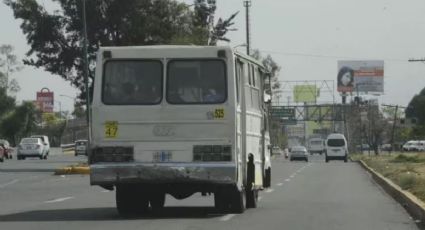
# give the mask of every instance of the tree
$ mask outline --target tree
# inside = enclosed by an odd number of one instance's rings
[[[194,43],[206,45],[210,36],[209,24],[204,23],[215,13],[215,6],[203,0],[196,0],[194,10],[185,4],[174,0],[92,0],[86,2],[86,14],[88,45],[89,73],[90,82],[94,82],[94,75],[96,52],[100,46],[119,46],[188,43],[192,40],[197,41]],[[65,0],[56,0],[59,4],[61,10],[50,13],[34,0],[3,0],[6,4],[12,8],[15,18],[22,20],[21,28],[31,47],[23,64],[41,68],[68,81],[80,90],[80,99],[84,100],[86,93],[83,75],[84,70],[82,25],[82,0],[69,1]],[[227,31],[222,24],[214,39],[221,40]],[[226,22],[225,26],[231,26],[232,22]]]
[[[414,118],[416,119],[418,124],[421,125],[425,125],[425,88],[421,90],[419,94],[415,95],[410,102],[407,109],[406,110],[406,117],[409,118]]]
[[[7,95],[7,90],[4,88],[0,87],[0,124],[3,116],[14,109],[15,105],[15,100],[14,98]]]
[[[21,90],[19,84],[16,79],[10,79],[11,75],[16,72],[21,71],[22,67],[20,63],[17,59],[17,57],[13,52],[14,48],[10,45],[1,45],[0,48],[0,69],[1,67],[0,76],[0,88],[4,88],[13,93],[16,93]]]
[[[278,78],[281,68],[277,63],[271,56],[272,55],[268,55],[264,58],[261,54],[259,50],[254,50],[254,51],[251,56],[258,60],[262,62],[266,69],[270,74],[271,79],[271,88],[269,83],[269,82],[266,81],[265,89],[267,94],[270,94],[275,91],[279,90],[280,86],[279,78]],[[272,91],[271,93],[270,89],[270,87]]]
[[[13,146],[16,144],[18,139],[22,137],[29,136],[36,127],[36,111],[35,107],[32,102],[25,102],[21,105],[16,107],[16,109],[5,117],[0,124],[0,130],[1,134],[11,140]]]

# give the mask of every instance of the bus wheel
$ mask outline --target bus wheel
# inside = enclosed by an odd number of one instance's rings
[[[135,186],[129,185],[116,185],[116,202],[118,213],[123,217],[131,217],[146,211],[148,207],[148,201],[144,194],[140,193],[140,189]]]
[[[153,212],[158,215],[163,208],[165,204],[165,193],[158,192],[156,193],[152,193],[149,199],[149,202]]]
[[[215,209],[219,212],[227,212],[229,209],[229,201],[226,196],[226,194],[222,191],[216,191],[214,194],[214,201]]]
[[[239,214],[243,213],[245,210],[245,206],[246,206],[245,202],[246,198],[245,195],[245,191],[243,188],[240,192],[238,188],[235,188],[233,192],[231,193],[232,195],[231,205],[231,212]]]
[[[271,187],[271,168],[269,168],[265,170],[265,173],[263,187],[267,188],[270,187]]]

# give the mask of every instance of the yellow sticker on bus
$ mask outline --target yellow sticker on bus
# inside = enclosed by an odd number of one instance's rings
[[[108,138],[116,138],[118,134],[118,122],[116,121],[106,121],[105,124],[105,137]]]
[[[224,119],[225,115],[225,113],[223,108],[218,108],[220,109],[215,109],[214,114],[214,119]]]

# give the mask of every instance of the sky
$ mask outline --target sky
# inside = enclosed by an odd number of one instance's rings
[[[425,64],[408,62],[412,58],[425,58],[425,1],[421,0],[295,0],[252,0],[251,15],[250,19],[252,48],[260,50],[263,55],[270,54],[282,68],[279,77],[280,81],[328,80],[334,81],[336,89],[337,64],[338,60],[384,60],[385,64],[384,89],[384,94],[380,96],[370,96],[378,99],[380,103],[401,105],[406,106],[414,95],[425,87]],[[60,97],[59,94],[75,97],[78,92],[58,76],[54,76],[42,70],[26,66],[24,70],[13,75],[19,82],[22,88],[17,97],[18,101],[35,99],[36,92],[45,87],[55,92],[56,105],[54,110],[59,110],[59,103],[64,111],[72,109],[72,99],[65,97]],[[11,9],[0,2],[0,24],[2,31],[0,38],[0,44],[12,44],[15,48],[15,53],[22,59],[29,48],[19,26],[21,21],[14,19]],[[230,32],[227,36],[232,42],[221,44],[236,46],[245,43],[245,13],[242,0],[217,0],[217,9],[216,20],[220,17],[226,18],[235,12],[240,11],[235,21],[234,28],[238,30]],[[49,8],[55,8],[50,0],[37,0]],[[336,91],[334,93],[336,100],[340,102],[340,97]],[[244,51],[245,47],[239,47],[239,51]],[[188,4],[194,1],[185,0]],[[326,93],[322,93],[322,97],[326,97]]]

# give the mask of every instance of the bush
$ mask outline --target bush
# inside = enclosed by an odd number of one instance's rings
[[[400,187],[404,190],[406,190],[410,189],[414,187],[417,181],[416,176],[412,174],[402,174],[399,179],[399,183],[398,183]]]
[[[397,156],[392,160],[390,161],[393,163],[404,163],[408,162],[413,163],[420,163],[425,162],[425,158],[421,158],[417,155],[409,156],[404,154],[400,154]]]

